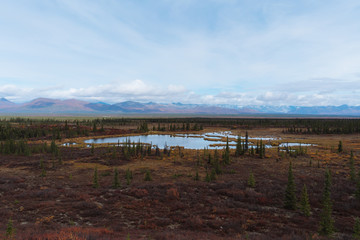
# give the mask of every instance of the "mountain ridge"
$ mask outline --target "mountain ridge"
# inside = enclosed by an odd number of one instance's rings
[[[180,102],[172,103],[163,103],[149,102],[145,103],[134,101],[127,101],[111,104],[104,102],[91,102],[75,99],[63,99],[65,100],[46,98],[37,98],[27,102],[18,104],[10,101],[5,98],[0,98],[0,114],[34,113],[35,114],[63,114],[67,113],[92,114],[108,113],[113,114],[203,114],[226,115],[259,114],[309,115],[324,115],[347,116],[360,116],[360,106],[351,106],[347,105],[333,106],[254,106],[242,106],[222,104],[185,104]]]

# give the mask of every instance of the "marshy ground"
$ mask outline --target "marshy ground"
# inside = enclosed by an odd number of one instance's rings
[[[351,239],[356,216],[360,217],[360,200],[355,197],[356,185],[350,178],[350,151],[353,150],[356,170],[360,171],[360,143],[359,134],[328,134],[324,135],[283,133],[284,128],[268,127],[247,129],[249,137],[273,137],[281,140],[272,140],[270,144],[277,145],[282,142],[298,142],[315,144],[306,148],[306,153],[294,157],[276,147],[266,149],[265,158],[260,158],[258,154],[252,155],[248,152],[240,156],[235,156],[235,149],[230,149],[230,164],[222,164],[223,150],[217,150],[221,173],[216,174],[216,178],[205,182],[206,176],[212,168],[208,155],[214,160],[215,150],[197,150],[173,148],[169,155],[160,148],[160,155],[155,155],[155,149],[149,154],[125,157],[122,148],[104,144],[96,145],[92,148],[82,144],[66,147],[61,144],[70,141],[79,142],[92,137],[76,138],[63,138],[55,142],[60,150],[56,157],[53,153],[35,153],[28,156],[16,154],[0,154],[0,232],[5,235],[10,218],[16,231],[14,239],[272,239],[276,238],[289,239],[312,239],[321,238],[318,233],[321,213],[325,168],[330,169],[332,176],[331,198],[333,203],[333,217],[335,230],[334,239]],[[285,190],[288,179],[288,168],[291,160],[296,187],[296,197],[300,198],[302,188],[305,183],[308,190],[311,213],[309,217],[304,216],[300,209],[294,210],[284,209]],[[244,129],[205,126],[203,130],[193,133],[225,131],[231,131],[236,135],[245,135]],[[105,125],[105,132],[97,137],[107,137],[131,132],[131,128],[108,129]],[[115,168],[119,173],[120,187],[113,188]],[[254,175],[256,183],[255,187],[249,187],[248,182],[250,171]],[[32,139],[29,144],[42,143],[50,139]],[[94,188],[94,172],[96,168],[99,187]],[[339,140],[343,145],[343,152],[337,152]],[[150,173],[151,181],[144,181],[146,172]],[[132,177],[126,180],[126,171],[132,171]],[[174,134],[163,130],[161,134]]]

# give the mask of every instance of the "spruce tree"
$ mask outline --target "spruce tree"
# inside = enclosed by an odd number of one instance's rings
[[[15,228],[14,228],[12,219],[10,218],[7,224],[6,232],[5,235],[7,239],[12,239],[14,237],[15,233]]]
[[[288,181],[285,193],[285,199],[284,206],[286,209],[295,210],[296,208],[296,193],[295,195],[296,188],[294,180],[294,178],[292,170],[292,162],[290,161],[288,173]]]
[[[334,232],[334,228],[333,223],[334,225],[334,221],[332,218],[332,211],[331,190],[331,176],[330,171],[326,168],[325,175],[325,182],[322,202],[323,208],[321,214],[320,227],[319,231],[320,235],[329,236],[333,234]]]
[[[300,201],[301,209],[302,213],[306,216],[310,216],[310,211],[311,209],[308,196],[307,188],[305,184],[304,184],[302,192]]]
[[[241,136],[238,136],[237,141],[235,153],[235,156],[238,157],[241,155],[242,155]]]
[[[96,167],[94,170],[93,181],[93,187],[95,188],[99,188],[98,176],[98,172]]]
[[[249,187],[254,188],[256,184],[255,179],[255,178],[252,171],[251,170],[248,180],[248,185]]]
[[[114,181],[113,186],[114,188],[118,188],[120,187],[119,176],[118,170],[119,169],[115,168],[114,173]]]
[[[356,174],[354,164],[354,157],[352,149],[351,152],[349,165],[351,166],[349,166],[350,170],[350,177],[351,181],[354,181],[355,183],[356,179]]]
[[[343,152],[343,145],[341,140],[340,139],[338,146],[338,151],[339,153]]]
[[[46,177],[46,173],[45,166],[42,160],[41,160],[40,164],[41,168],[41,172],[40,176],[42,177]]]
[[[217,177],[217,175],[215,169],[212,169],[211,173],[210,174],[210,181],[215,181]]]
[[[207,170],[206,172],[205,181],[207,182],[211,182],[211,179],[209,174]]]
[[[212,165],[216,173],[217,174],[221,174],[222,171],[221,170],[219,162],[218,157],[215,155]]]
[[[356,239],[360,239],[360,219],[357,217],[355,221],[354,228],[354,232],[353,237]]]
[[[127,185],[130,185],[131,181],[133,177],[132,176],[132,171],[128,168],[126,171],[125,176],[127,183]]]
[[[197,169],[196,172],[194,179],[195,181],[199,181],[200,179],[199,174]]]
[[[356,181],[356,190],[355,195],[357,200],[358,199],[360,202],[360,171],[359,169],[358,175]]]
[[[146,170],[145,177],[144,176],[144,181],[151,181],[152,180],[151,175],[149,170]]]
[[[249,150],[248,149],[248,145],[249,147],[248,142],[248,133],[246,130],[245,141],[245,151]]]

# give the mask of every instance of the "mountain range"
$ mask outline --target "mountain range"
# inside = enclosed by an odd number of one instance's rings
[[[171,103],[155,103],[153,102],[143,103],[132,101],[128,101],[112,104],[101,102],[94,103],[90,102],[73,99],[64,100],[44,98],[38,98],[28,102],[19,104],[10,101],[4,98],[0,98],[0,115],[25,114],[42,114],[46,115],[77,114],[92,114],[96,115],[101,114],[194,114],[217,115],[251,115],[272,114],[295,115],[321,115],[344,116],[360,116],[360,106],[350,106],[346,105],[336,106],[313,106],[309,107],[299,106],[253,106],[221,105],[193,104]]]

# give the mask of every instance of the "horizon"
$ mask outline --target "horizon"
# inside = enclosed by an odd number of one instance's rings
[[[360,30],[357,23],[360,19],[360,3],[353,0],[343,2],[331,1],[324,3],[301,1],[292,2],[281,0],[275,3],[262,0],[254,2],[228,0],[224,1],[212,0],[207,2],[195,1],[172,2],[167,0],[135,2],[128,1],[100,3],[95,1],[71,0],[45,2],[16,0],[0,3],[0,29],[2,36],[0,43],[0,95],[12,102],[23,103],[38,98],[73,99],[91,102],[103,102],[111,104],[127,101],[143,102],[251,106],[360,106]]]
[[[42,97],[38,97],[28,100],[21,102],[15,102],[11,101],[5,97],[0,97],[0,99],[13,103],[20,105],[23,104],[35,101],[36,100],[42,100],[40,99],[47,100],[68,101],[72,100],[77,101],[81,101],[91,103],[102,103],[111,105],[119,103],[130,102],[145,104],[153,103],[158,104],[173,104],[194,105],[199,105],[220,106],[220,105],[227,106],[236,106],[240,108],[243,107],[248,107],[257,106],[255,105],[248,105],[240,106],[242,105],[222,104],[211,104],[203,103],[199,104],[193,103],[171,102],[162,102],[146,101],[126,100],[118,102],[113,103],[105,102],[107,101],[89,100],[85,100],[74,98],[54,98]],[[344,106],[355,107],[359,107],[360,105],[354,105],[342,104],[340,105],[318,105],[308,106],[286,105],[268,105],[263,107],[337,107]]]

